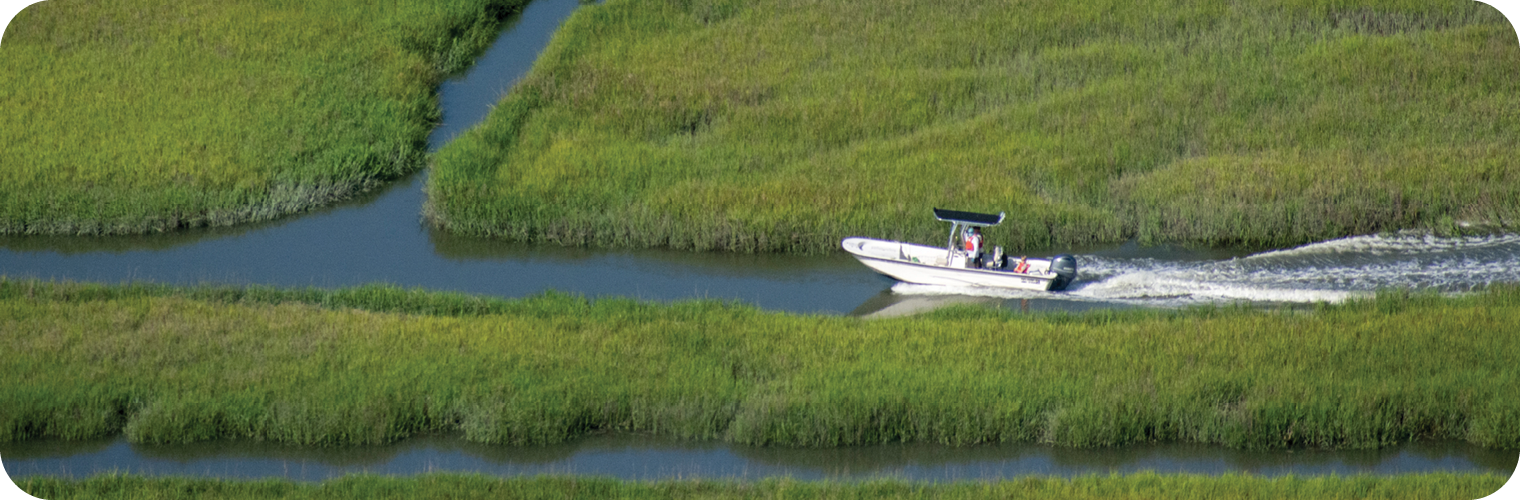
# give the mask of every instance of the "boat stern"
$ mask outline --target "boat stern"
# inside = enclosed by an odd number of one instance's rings
[[[1049,290],[1056,291],[1064,290],[1077,277],[1077,265],[1076,260],[1073,256],[1063,254],[1051,258],[1050,271],[1057,276],[1050,283]]]

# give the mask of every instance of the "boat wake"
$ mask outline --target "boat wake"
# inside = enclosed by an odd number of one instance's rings
[[[1224,260],[1194,260],[1106,255],[1078,255],[1079,278],[1063,293],[935,286],[900,283],[892,288],[894,293],[908,295],[967,295],[1014,299],[1046,299],[1168,307],[1241,302],[1265,304],[1331,302],[1370,296],[1378,289],[1399,288],[1454,293],[1470,291],[1495,283],[1520,283],[1520,235],[1451,238],[1407,233],[1392,235],[1356,236]]]

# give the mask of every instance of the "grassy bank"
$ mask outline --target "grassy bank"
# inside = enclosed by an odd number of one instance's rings
[[[0,234],[106,234],[139,233],[270,219],[342,199],[423,167],[427,136],[439,116],[434,89],[445,75],[463,68],[494,39],[502,21],[527,0],[277,2],[193,0],[189,2],[52,0],[27,7],[6,27],[0,54],[0,147]]]
[[[1119,476],[1092,476],[1069,479],[1034,477],[988,483],[925,484],[886,480],[855,483],[804,482],[785,479],[748,483],[703,480],[636,482],[596,478],[544,477],[499,479],[474,475],[428,475],[416,477],[351,476],[312,485],[279,480],[246,481],[180,478],[147,478],[124,476],[100,476],[87,479],[27,478],[18,481],[20,488],[39,498],[222,498],[363,499],[376,498],[682,498],[705,499],[773,498],[1002,498],[1101,499],[1132,498],[1155,499],[1229,498],[1322,499],[1352,498],[1449,499],[1467,500],[1484,497],[1498,490],[1507,478],[1491,474],[1432,474],[1377,476],[1264,478],[1244,475],[1209,476],[1141,474]]]
[[[840,238],[855,235],[934,242],[944,237],[928,212],[934,206],[1011,214],[989,242],[1018,250],[1139,239],[1224,245],[1279,246],[1401,228],[1428,228],[1445,233],[1509,228],[1520,225],[1520,124],[1510,111],[1520,106],[1520,44],[1505,17],[1486,5],[1465,1],[1249,2],[858,2],[842,1],[616,0],[576,13],[540,59],[530,76],[497,106],[483,126],[441,150],[428,188],[430,220],[455,233],[580,245],[807,252],[836,251]]]
[[[1460,299],[1386,294],[1372,300],[1297,312],[1214,309],[1025,316],[983,309],[957,309],[919,317],[876,321],[763,312],[750,307],[712,302],[651,303],[554,295],[507,301],[375,286],[337,291],[82,285],[0,280],[0,351],[11,353],[0,362],[0,440],[52,437],[76,439],[124,432],[132,441],[153,443],[243,437],[301,444],[377,443],[428,431],[460,431],[471,441],[518,444],[557,442],[597,430],[619,430],[766,445],[834,446],[903,441],[958,443],[1036,441],[1068,446],[1111,446],[1142,441],[1193,441],[1237,447],[1375,447],[1415,439],[1454,439],[1494,448],[1520,448],[1520,335],[1520,288],[1501,288]]]

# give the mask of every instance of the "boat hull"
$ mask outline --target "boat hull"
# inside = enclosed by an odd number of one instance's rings
[[[1051,290],[1056,284],[1064,282],[1058,274],[1051,271],[1051,261],[1046,259],[1026,259],[1029,266],[1028,272],[1020,273],[999,269],[985,269],[961,267],[961,263],[945,249],[905,243],[865,238],[846,238],[842,243],[843,248],[863,264],[877,272],[904,282],[933,285],[1002,288],[1032,290]]]

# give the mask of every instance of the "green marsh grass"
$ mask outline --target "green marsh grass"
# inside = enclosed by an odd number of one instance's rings
[[[1505,17],[1484,4],[1466,1],[1093,2],[612,0],[573,15],[528,75],[479,127],[441,150],[428,185],[430,221],[455,233],[564,244],[815,253],[835,251],[842,236],[864,236],[932,242],[944,238],[930,207],[1010,213],[990,242],[1014,250],[1127,240],[1272,247],[1405,228],[1450,232],[1512,230],[1520,223],[1520,119],[1520,44]]]
[[[1458,298],[1399,293],[1302,312],[1228,308],[1028,316],[986,309],[954,309],[920,317],[876,321],[766,312],[739,304],[705,301],[664,304],[552,294],[509,300],[373,286],[335,291],[69,284],[0,279],[0,351],[13,354],[0,359],[0,441],[47,437],[79,439],[123,433],[133,442],[164,443],[235,437],[314,445],[387,442],[422,432],[462,432],[467,440],[508,444],[554,443],[599,431],[646,432],[691,439],[718,439],[754,445],[839,446],[911,441],[961,445],[998,442],[1039,442],[1084,448],[1151,441],[1190,441],[1244,448],[1373,448],[1419,439],[1460,440],[1491,448],[1520,449],[1520,334],[1520,288],[1502,287]]]
[[[420,169],[424,165],[427,135],[439,118],[435,89],[445,75],[462,69],[493,40],[501,22],[527,0],[452,0],[433,2],[366,0],[319,2],[50,0],[27,7],[7,26],[0,51],[0,147],[0,234],[112,234],[157,232],[192,226],[218,226],[275,218],[339,200]]]
[[[1006,498],[1085,499],[1224,499],[1245,498],[1304,499],[1444,499],[1465,500],[1481,498],[1498,490],[1507,479],[1500,475],[1435,473],[1385,476],[1265,477],[1245,475],[1202,476],[1143,473],[1127,475],[1089,476],[1070,478],[1031,477],[983,483],[966,482],[931,484],[891,480],[855,482],[807,482],[788,479],[769,479],[753,482],[697,480],[671,480],[646,482],[567,477],[495,478],[476,475],[432,474],[406,478],[366,475],[337,478],[314,484],[275,480],[228,480],[189,478],[148,478],[109,474],[80,480],[45,477],[21,478],[17,483],[24,491],[41,498],[224,498],[361,499],[384,498],[428,499],[505,498],[689,498],[693,499],[804,498],[903,498],[969,499]]]

